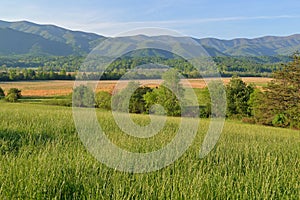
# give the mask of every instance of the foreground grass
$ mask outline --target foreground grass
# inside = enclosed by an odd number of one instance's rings
[[[73,121],[71,108],[28,104],[16,104],[0,103],[0,199],[142,199],[246,199],[250,198],[267,199],[298,199],[300,195],[299,171],[300,161],[300,136],[299,131],[243,124],[233,121],[226,122],[223,133],[216,148],[204,159],[199,159],[199,150],[209,122],[205,120],[201,121],[197,136],[193,144],[183,156],[174,163],[163,169],[155,172],[143,174],[134,174],[116,171],[105,166],[94,159],[85,149],[77,135]],[[152,139],[146,140],[136,140],[121,133],[109,112],[98,111],[99,121],[111,140],[123,148],[127,148],[134,151],[149,151],[158,149],[172,139],[178,123],[178,119],[169,117],[164,133]],[[139,123],[147,123],[148,117],[134,115],[134,120]]]

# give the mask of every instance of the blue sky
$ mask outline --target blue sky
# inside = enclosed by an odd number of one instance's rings
[[[268,35],[287,35],[300,33],[300,0],[254,0],[250,1],[238,0],[129,0],[59,0],[61,1],[49,0],[6,0],[0,3],[0,19],[9,21],[26,20],[44,24],[53,24],[74,30],[81,30],[96,33],[107,36],[113,36],[128,30],[146,27],[155,27],[171,29],[186,35],[200,38],[207,37],[215,37],[223,39],[229,39],[239,37],[253,38]]]

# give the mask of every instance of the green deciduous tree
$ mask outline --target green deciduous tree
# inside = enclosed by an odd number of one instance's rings
[[[216,80],[214,81],[210,81],[208,84],[210,99],[209,109],[211,112],[211,116],[214,117],[225,117],[226,115],[226,102],[227,104],[226,95],[226,90],[224,85],[222,81],[220,80]]]
[[[73,106],[78,107],[94,107],[95,103],[94,95],[93,91],[90,87],[83,85],[81,85],[77,87],[73,90]]]
[[[181,97],[182,95],[183,97],[184,90],[181,84],[180,83],[180,76],[179,72],[175,69],[172,69],[172,68],[163,73],[162,78],[164,80],[163,85],[164,86],[167,88],[169,88],[172,92]]]
[[[138,87],[134,92],[130,98],[129,107],[129,111],[132,113],[146,113],[147,111],[146,103],[144,99],[144,95],[149,92],[152,92],[152,89],[149,87]]]
[[[150,94],[153,90],[149,87],[142,86],[137,82],[132,81],[128,83],[127,87],[122,90],[118,93],[114,95],[112,99],[113,105],[113,109],[118,111],[134,113],[146,113],[147,111],[146,103],[144,99],[144,95],[149,92]]]
[[[148,92],[144,97],[148,111],[152,106],[156,104],[161,105],[164,109],[165,113],[170,116],[177,116],[181,115],[181,109],[183,106],[183,102],[179,100],[181,99],[182,100],[184,94],[184,90],[180,82],[179,74],[175,69],[171,69],[166,72],[163,75],[164,82],[163,83],[160,87],[154,89],[153,92]],[[164,114],[162,113],[157,113],[160,114]]]
[[[249,108],[248,110],[251,116],[256,116],[261,115],[263,114],[263,110],[260,109],[260,105],[263,98],[264,98],[264,94],[260,89],[256,88],[256,90],[255,88],[252,94],[251,92],[250,98],[248,102],[249,106]]]
[[[130,81],[126,87],[117,93],[112,96],[112,108],[114,111],[129,112],[130,112],[129,107],[131,96],[135,91],[136,89],[140,87],[140,85],[138,82]]]
[[[158,88],[156,88],[152,91],[154,92],[148,92],[144,97],[148,111],[150,110],[153,105],[157,104],[162,106],[164,109],[164,111],[163,113],[161,109],[159,112],[156,111],[157,114],[164,114],[165,111],[165,113],[169,116],[179,116],[181,113],[181,106],[179,100],[176,96],[171,90],[166,87],[162,85]]]
[[[254,91],[254,87],[252,85],[248,85],[244,82],[238,77],[234,76],[230,81],[226,88],[227,102],[227,114],[228,116],[232,116],[236,115],[245,116],[250,115],[249,110],[249,106],[248,102],[250,98],[251,93]]]
[[[111,98],[112,98],[110,93],[103,91],[101,91],[96,94],[95,103],[96,107],[109,110],[111,109]]]

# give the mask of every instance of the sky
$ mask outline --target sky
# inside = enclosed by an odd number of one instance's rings
[[[279,36],[283,36],[300,33],[300,0],[294,0],[201,0],[62,0],[58,1],[52,0],[5,0],[0,2],[0,20],[11,21],[18,21],[25,20],[42,24],[52,24],[74,30],[78,30],[95,33],[106,36],[116,36],[123,32],[147,27],[151,27],[174,30],[182,35],[190,36],[200,38],[213,37],[222,39],[243,38],[253,38],[270,35]]]

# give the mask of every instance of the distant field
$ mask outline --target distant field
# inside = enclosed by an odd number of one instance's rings
[[[49,96],[66,95],[71,93],[73,87],[74,81],[27,81],[25,82],[0,82],[0,86],[5,90],[14,87],[18,88],[22,90],[22,96]],[[264,85],[272,79],[269,78],[246,77],[241,79],[247,83],[253,83],[260,87]],[[117,81],[100,81],[97,90],[101,90],[111,92],[114,88]],[[204,79],[189,79],[190,84],[194,88],[204,88],[206,85]],[[153,87],[157,86],[157,85],[161,84],[162,80],[141,80],[140,83]],[[226,84],[229,82],[230,78],[223,78],[224,83]],[[124,88],[128,81],[124,81]]]
[[[234,121],[226,121],[223,133],[214,150],[203,159],[199,159],[199,150],[209,124],[208,119],[201,119],[197,135],[191,147],[185,152],[183,156],[172,164],[158,171],[149,173],[135,174],[116,171],[99,162],[88,153],[80,140],[74,125],[71,108],[21,103],[12,104],[0,102],[0,199],[299,199],[300,193],[299,171],[300,161],[300,138],[299,131],[245,124]],[[124,149],[135,152],[147,152],[157,150],[164,146],[174,137],[180,118],[169,117],[162,132],[152,138],[146,139],[138,139],[122,133],[110,112],[98,110],[97,116],[103,130],[112,142]],[[150,117],[145,115],[132,115],[135,121],[146,124]]]

